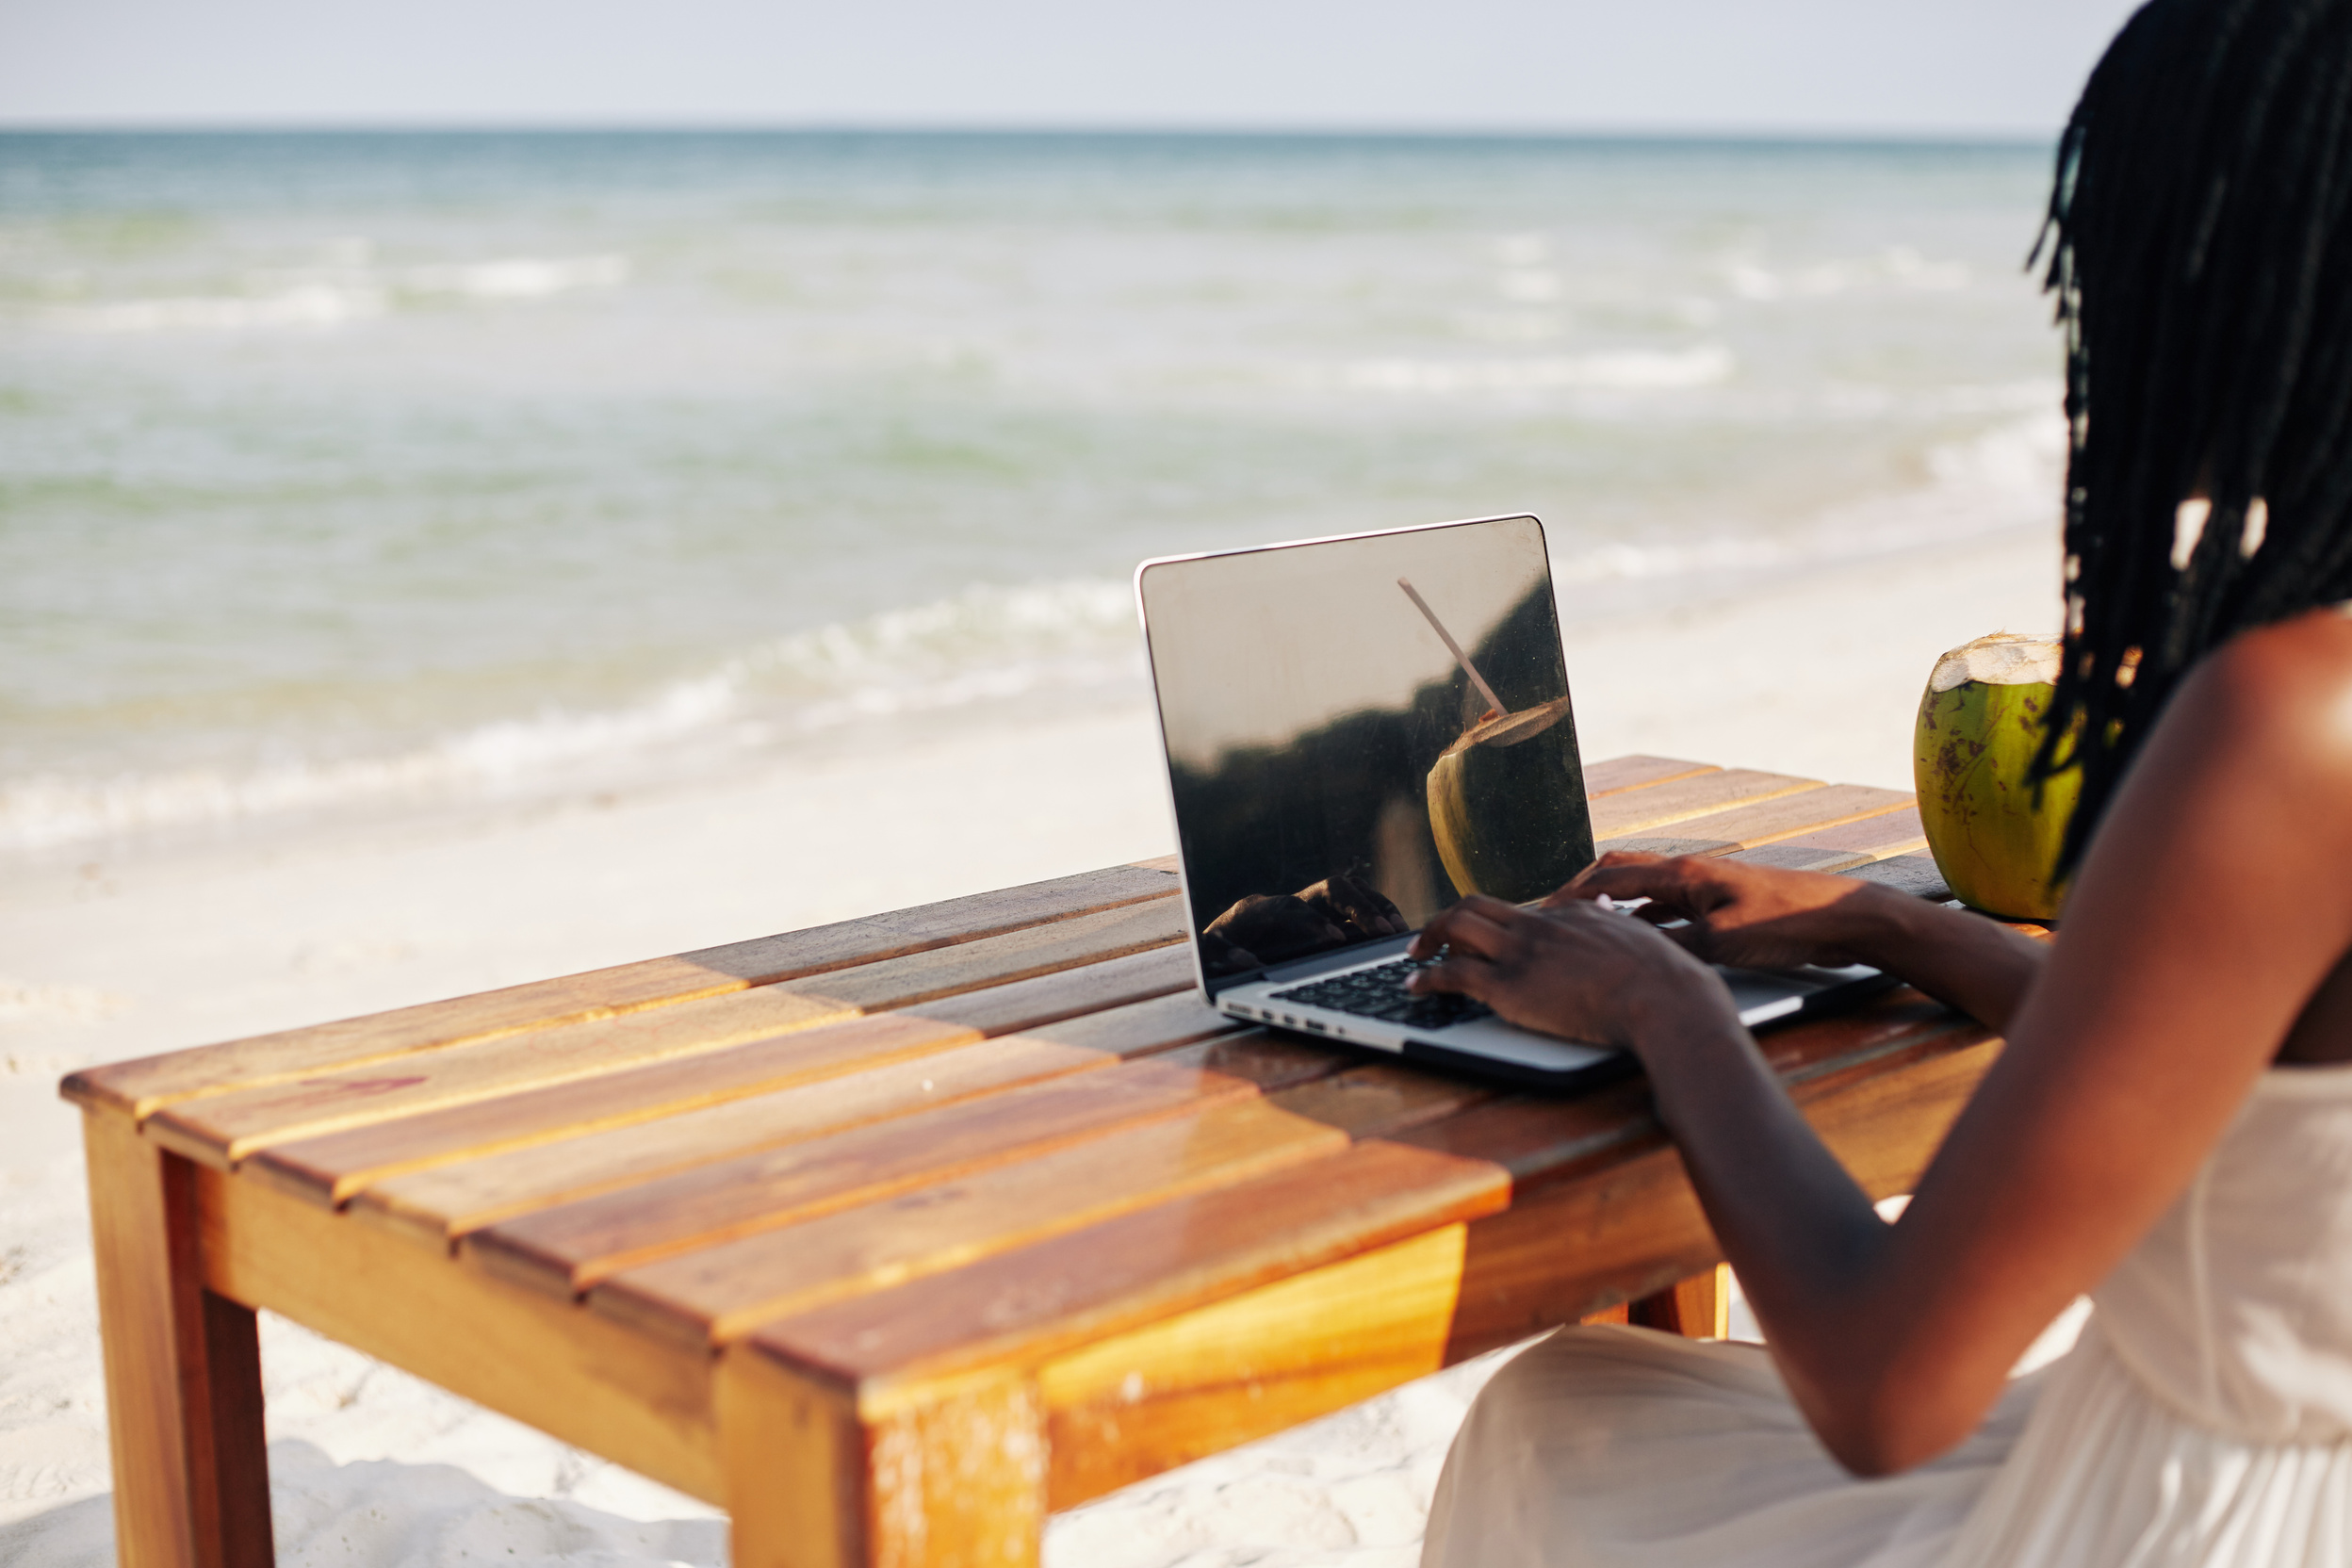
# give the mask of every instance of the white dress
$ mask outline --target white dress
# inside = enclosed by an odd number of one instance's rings
[[[1804,1424],[1761,1346],[1690,1343],[1640,1329],[1564,1330],[1510,1363],[1480,1394],[1447,1460],[1430,1516],[1423,1568],[1580,1568],[1584,1564],[1863,1568],[2341,1568],[2352,1566],[2352,1067],[2275,1068],[2264,1074],[2184,1196],[2093,1295],[2094,1310],[2074,1350],[2044,1370],[2015,1381],[1977,1434],[1938,1461],[1895,1478],[1858,1481],[1837,1466]]]

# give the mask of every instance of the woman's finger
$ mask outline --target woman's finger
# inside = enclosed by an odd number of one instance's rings
[[[1671,861],[1658,856],[1616,851],[1544,899],[1544,906],[1559,906],[1567,903],[1592,901],[1605,895],[1616,899],[1674,897],[1683,885]]]
[[[1514,906],[1481,895],[1473,895],[1442,913],[1424,927],[1407,951],[1415,958],[1429,958],[1443,949],[1471,950],[1492,955],[1507,935],[1506,920],[1519,916]]]
[[[1416,994],[1457,993],[1481,998],[1488,994],[1494,966],[1483,956],[1449,949],[1444,960],[1416,972],[1408,977],[1407,989]]]

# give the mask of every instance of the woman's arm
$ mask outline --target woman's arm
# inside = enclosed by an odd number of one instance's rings
[[[1548,908],[1600,898],[1651,900],[1643,913],[1653,920],[1679,919],[1690,923],[1666,933],[1707,962],[1767,968],[1863,962],[1893,974],[1995,1029],[2004,1029],[2046,956],[2043,944],[1993,920],[1918,899],[1872,882],[1704,857],[1674,858],[1618,851],[1603,858],[1544,902]]]
[[[1582,904],[1535,915],[1490,901],[1464,901],[1424,935],[1453,949],[1427,979],[1485,998],[1508,1018],[1573,1036],[1624,1042],[1640,1053],[1707,1211],[1769,1337],[1793,1395],[1831,1451],[1856,1472],[1881,1474],[1920,1463],[1975,1429],[2017,1358],[2067,1302],[2105,1276],[2185,1187],[2318,987],[2352,945],[2352,620],[2314,614],[2236,640],[2183,685],[2116,799],[2080,875],[2060,937],[2011,1021],[2011,1042],[1947,1137],[1900,1221],[1887,1226],[1800,1117],[1740,1027],[1714,973],[1639,923]]]

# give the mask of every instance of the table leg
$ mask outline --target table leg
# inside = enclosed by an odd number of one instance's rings
[[[738,1346],[721,1357],[715,1393],[728,1487],[733,1568],[1036,1568],[1046,1513],[1044,1413],[1034,1381],[1019,1376],[988,1377],[904,1403],[877,1420],[861,1420],[850,1396],[816,1386],[753,1348]]]
[[[108,1414],[119,1562],[125,1568],[269,1568],[274,1560],[255,1314],[203,1288],[192,1167],[145,1140],[128,1121],[111,1111],[90,1111],[84,1126]]]
[[[1626,1322],[1691,1337],[1722,1339],[1727,1336],[1730,1282],[1728,1266],[1719,1265],[1629,1304]]]

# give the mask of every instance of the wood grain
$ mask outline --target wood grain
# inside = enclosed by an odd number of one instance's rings
[[[578,1022],[946,947],[1111,907],[1175,897],[1177,877],[1155,870],[1118,867],[752,940],[361,1017],[84,1070],[66,1078],[61,1092],[81,1104],[106,1106],[141,1120],[166,1102],[377,1062],[505,1034]]]
[[[856,1413],[855,1398],[804,1378],[770,1358],[748,1352],[719,1357],[712,1379],[712,1401],[719,1431],[729,1527],[728,1557],[733,1568],[871,1568],[872,1557],[866,1522],[868,1455],[864,1429]]]
[[[1654,1294],[1720,1262],[1722,1255],[1696,1201],[1677,1152],[1660,1137],[1614,1143],[1555,1165],[1528,1158],[1525,1144],[1511,1152],[1521,1164],[1545,1165],[1538,1179],[1521,1183],[1509,1213],[1474,1223],[1448,1361],[1459,1360],[1624,1301]],[[1821,1063],[1821,1070],[1791,1089],[1800,1109],[1861,1185],[1875,1198],[1911,1189],[2000,1046],[1971,1026],[1925,1036],[1891,1054]],[[1446,1147],[1461,1140],[1484,1145],[1485,1132],[1512,1138],[1508,1128],[1467,1126],[1488,1113],[1475,1109],[1443,1131],[1427,1127],[1412,1135]],[[1562,1238],[1574,1238],[1576,1266],[1560,1266]]]
[[[1953,896],[1931,855],[1919,853],[1898,855],[1855,867],[1841,874],[1888,886],[1914,896],[1939,901],[1949,900]]]
[[[158,1110],[144,1126],[147,1135],[178,1153],[224,1169],[269,1146],[612,1072],[622,1068],[694,1054],[856,1018],[856,1007],[818,996],[764,987],[618,1017],[411,1054],[395,1065],[323,1070],[254,1088],[188,1100]]]
[[[617,1273],[590,1291],[592,1308],[645,1329],[698,1343],[721,1343],[737,1337],[761,1320],[935,1274],[1140,1208],[1337,1153],[1348,1145],[1345,1134],[1251,1099],[1070,1147],[874,1203],[693,1251]]]
[[[574,1138],[952,1050],[980,1037],[972,1029],[905,1014],[886,1014],[474,1102],[260,1150],[246,1162],[246,1173],[320,1202],[340,1204],[375,1182],[464,1160]]]
[[[923,1016],[965,1025],[986,1034],[1034,1033],[1049,1025],[1105,1009],[1193,989],[1195,983],[1189,951],[1177,944],[1083,965],[1038,977],[923,1001],[919,1009]]]
[[[1109,1052],[1123,1056],[1133,1056],[1239,1034],[1251,1026],[1221,1014],[1203,998],[1187,972],[1183,989],[1149,1000],[1109,1007],[1045,1024],[1022,1026],[1022,1037]]]
[[[1728,1336],[1731,1281],[1729,1266],[1720,1264],[1676,1282],[1668,1288],[1628,1303],[1625,1322],[1695,1339],[1722,1339]]]
[[[1155,899],[1025,927],[1011,933],[962,942],[948,948],[827,972],[808,979],[782,982],[777,989],[807,991],[869,1012],[919,1005],[936,999],[1088,965],[1180,941],[1185,934],[1177,900]]]
[[[1720,855],[1825,830],[1859,820],[1900,811],[1913,797],[1895,792],[1855,785],[1829,785],[1679,822],[1660,832],[1629,835],[1605,841],[1596,846],[1600,852],[1633,851],[1665,855]]]
[[[1717,765],[1640,755],[1634,755],[1586,763],[1583,770],[1587,799],[1595,799],[1631,790],[1640,789],[1704,774],[1723,771]]]
[[[1568,1098],[1523,1096],[1498,1099],[1400,1134],[1399,1142],[1494,1161],[1511,1175],[1520,1197],[1564,1176],[1668,1146],[1645,1080],[1636,1077]],[[1769,1031],[1758,1037],[1758,1046],[1779,1079],[1796,1094],[1823,1078],[1970,1049],[1989,1037],[1980,1026],[1913,990],[1898,988],[1844,1014]]]
[[[1600,797],[1591,802],[1592,825],[1596,841],[1615,840],[1756,802],[1821,788],[1821,781],[1747,770],[1721,770]]]
[[[1840,825],[1795,836],[1757,848],[1737,852],[1730,858],[1752,862],[1823,872],[1838,872],[1892,856],[1906,854],[1922,848],[1926,842],[1916,807],[1907,808]]]
[[[1318,1076],[1313,1081],[1274,1092],[1269,1098],[1285,1111],[1362,1138],[1394,1134],[1458,1112],[1469,1106],[1495,1098],[1499,1091],[1492,1085],[1381,1063],[1349,1066],[1340,1062],[1341,1070]]]
[[[1358,1054],[1328,1044],[1307,1042],[1269,1031],[1252,1030],[1177,1047],[1149,1058],[1246,1080],[1268,1094],[1343,1072],[1363,1060]]]
[[[491,1155],[382,1180],[355,1196],[351,1214],[442,1251],[453,1238],[533,1211],[661,1181],[706,1166],[969,1102],[1008,1088],[1111,1067],[1117,1059],[1102,1053],[1041,1042],[981,1042],[834,1079],[682,1113],[657,1120]]]
[[[84,1125],[119,1559],[128,1568],[266,1568],[274,1560],[256,1328],[253,1310],[204,1288],[192,1167],[140,1138],[124,1118],[101,1109],[85,1115]]]
[[[666,1255],[939,1184],[1072,1142],[1121,1133],[1222,1100],[1254,1094],[1252,1086],[1145,1061],[1052,1080],[962,1103],[729,1159],[498,1224],[466,1236],[462,1256],[505,1277],[567,1297],[618,1272]]]
[[[725,1503],[710,1403],[708,1356],[627,1331],[571,1305],[433,1260],[382,1233],[257,1183],[194,1167],[205,1284],[222,1297],[271,1311],[462,1396],[709,1502]]]
[[[1370,1139],[1325,1160],[1148,1209],[953,1271],[767,1322],[744,1339],[814,1375],[855,1389],[869,1413],[941,1380],[984,1367],[1035,1365],[1076,1348],[1277,1281],[1502,1208],[1509,1200],[1509,1178],[1491,1163]]]
[[[1160,1472],[1366,1398],[1442,1367],[1464,1258],[1464,1228],[1454,1224],[1088,1347],[1040,1367],[1037,1380],[1046,1407],[1051,1463],[1049,1506],[1062,1510]]]
[[[1041,1404],[1034,1382],[1010,1371],[987,1377],[966,1379],[920,1401],[906,1400],[868,1424],[868,1557],[874,1568],[932,1568],[944,1563],[972,1568],[1037,1568],[1047,1508],[1045,1437]]]

